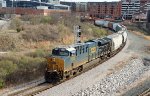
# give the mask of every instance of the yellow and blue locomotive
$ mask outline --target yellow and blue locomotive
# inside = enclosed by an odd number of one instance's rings
[[[85,67],[90,66],[93,64],[89,62],[91,62],[95,60],[101,60],[109,57],[113,54],[117,52],[117,50],[121,49],[125,44],[127,39],[127,31],[125,27],[114,23],[114,31],[115,29],[115,32],[117,27],[118,32],[111,35],[105,37],[87,41],[83,43],[77,43],[72,45],[59,47],[53,49],[52,51],[52,55],[47,57],[47,65],[45,73],[45,78],[46,82],[53,82],[53,81],[62,79],[67,78],[76,74],[77,73],[82,71]],[[95,21],[99,23],[100,22],[101,25],[103,25],[101,21]],[[104,21],[103,22],[104,24]],[[105,25],[106,26],[106,23]]]
[[[111,52],[111,40],[109,38],[106,38],[102,39],[90,40],[84,43],[80,43],[76,44],[66,47],[62,47],[54,48],[52,51],[52,55],[48,57],[47,58],[47,68],[45,74],[45,80],[48,82],[50,82],[54,80],[57,80],[70,77],[70,76],[74,75],[78,72],[81,72],[83,70],[84,66],[84,65],[97,58],[104,58],[105,55],[109,56]]]

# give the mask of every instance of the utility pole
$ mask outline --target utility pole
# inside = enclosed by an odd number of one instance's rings
[[[80,40],[81,34],[81,26],[77,25],[75,26],[74,27],[74,43],[81,43],[81,38]]]

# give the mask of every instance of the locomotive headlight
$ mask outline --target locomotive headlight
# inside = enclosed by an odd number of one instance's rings
[[[52,58],[52,61],[55,62],[55,58]]]

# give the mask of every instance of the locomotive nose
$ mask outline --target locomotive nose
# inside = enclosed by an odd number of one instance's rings
[[[64,60],[60,58],[54,57],[51,57],[47,58],[48,63],[47,61],[47,70],[50,71],[62,71],[64,67]]]
[[[54,58],[53,56],[52,61],[55,62],[55,57]]]
[[[52,83],[53,82],[57,82],[59,79],[59,75],[57,71],[55,71],[47,72],[46,70],[45,74],[45,78],[46,82]]]
[[[48,57],[47,60],[47,68],[45,74],[45,80],[48,82],[53,82],[51,81],[59,80],[60,77],[61,79],[63,75],[62,75],[64,68],[64,60],[60,58],[56,57]]]

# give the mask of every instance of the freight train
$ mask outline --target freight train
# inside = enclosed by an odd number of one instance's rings
[[[110,21],[95,20],[95,25],[110,28],[108,29],[114,30],[115,33],[102,38],[99,38],[92,40],[87,41],[83,43],[79,43],[67,46],[63,46],[55,48],[52,51],[52,55],[47,57],[47,65],[45,73],[45,78],[46,82],[52,82],[55,80],[60,80],[65,79],[76,74],[77,73],[83,71],[88,65],[88,67],[94,64],[95,63],[90,63],[97,60],[103,60],[112,56],[112,55],[117,53],[126,43],[127,39],[127,31],[126,27],[117,23],[109,22]]]

